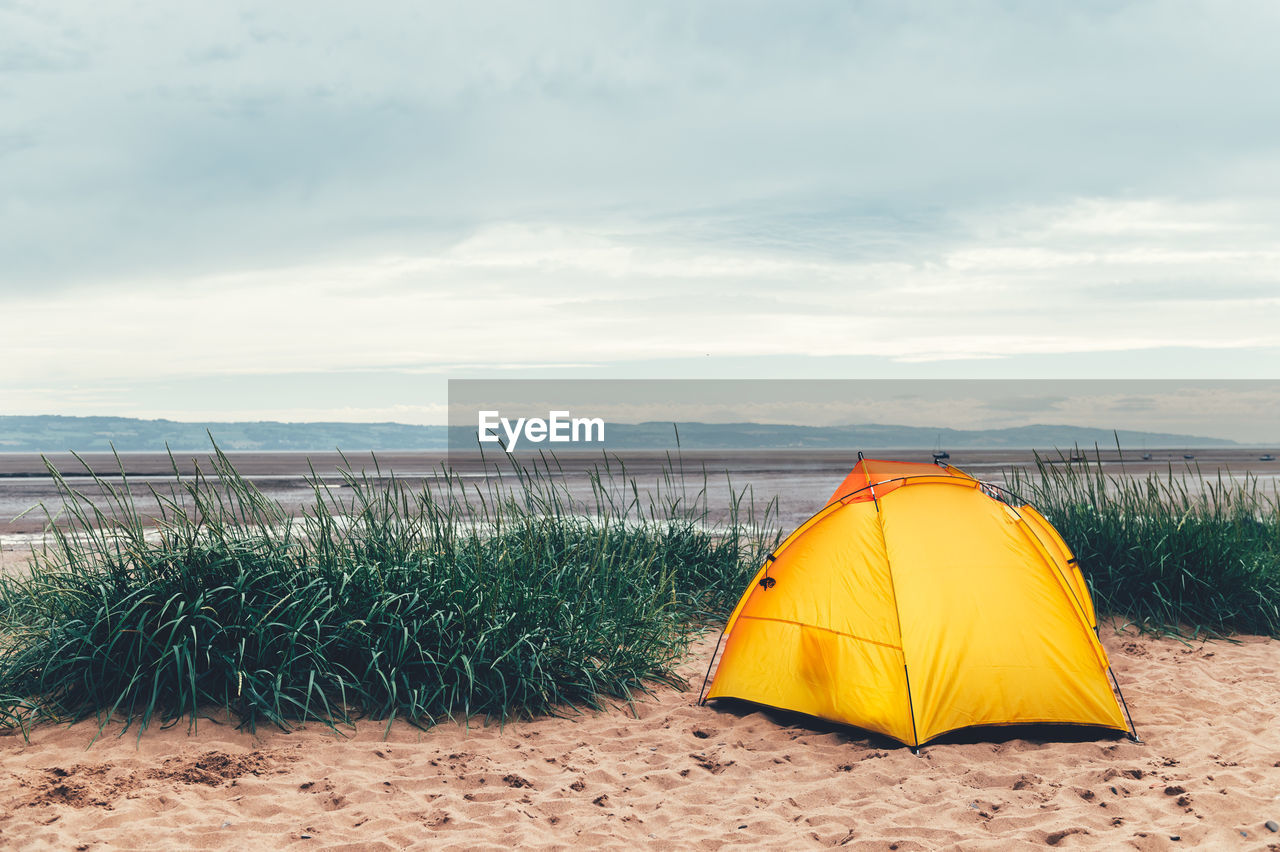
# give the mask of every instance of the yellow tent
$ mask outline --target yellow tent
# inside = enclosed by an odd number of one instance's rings
[[[1108,680],[1110,663],[1098,639],[1092,599],[1069,549],[1052,525],[1031,506],[1008,503],[1003,492],[948,466],[861,459],[825,508],[791,534],[767,559],[730,616],[724,632],[728,639],[706,699],[729,697],[800,712],[878,732],[915,747],[945,733],[969,726],[1060,723],[1129,730]]]

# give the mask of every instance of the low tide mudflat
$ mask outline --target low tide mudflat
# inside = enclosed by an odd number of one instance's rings
[[[786,530],[799,524],[820,507],[856,461],[856,452],[797,450],[628,452],[607,458],[615,473],[623,472],[648,494],[673,484],[693,494],[706,485],[713,520],[721,520],[731,491],[747,489],[759,509],[776,499],[776,523]],[[446,465],[468,479],[501,476],[513,483],[512,462],[503,456],[393,451],[376,453],[229,452],[237,472],[293,513],[315,501],[315,490],[307,481],[312,475],[329,490],[343,488],[342,469],[378,476],[394,476],[410,482],[430,482]],[[1150,451],[1151,460],[1142,460],[1143,453],[1089,452],[1090,462],[1100,461],[1104,473],[1137,476],[1169,471],[1178,477],[1192,468],[1206,477],[1255,475],[1269,492],[1280,475],[1280,461],[1261,461],[1266,449],[1177,448]],[[21,546],[44,527],[47,515],[36,507],[41,503],[56,509],[57,491],[39,454],[0,454],[0,545]],[[149,488],[165,493],[174,484],[173,463],[183,475],[212,468],[206,454],[176,453],[173,460],[163,453],[128,453],[119,457],[142,515],[156,509]],[[949,462],[983,479],[1003,480],[1011,468],[1034,469],[1036,455],[1030,450],[971,450],[954,452]],[[562,453],[551,465],[551,472],[578,499],[590,496],[589,472],[607,460],[599,453]],[[99,492],[81,462],[68,454],[51,454],[47,459],[90,498]],[[81,457],[91,470],[118,486],[121,466],[112,455],[98,453]],[[913,461],[931,461],[929,450],[878,451],[869,455]],[[1071,464],[1052,450],[1041,455],[1057,464]],[[541,465],[536,456],[520,455],[521,463]],[[663,483],[665,471],[677,475],[673,483]]]

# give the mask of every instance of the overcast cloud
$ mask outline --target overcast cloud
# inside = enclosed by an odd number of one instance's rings
[[[849,375],[1006,376],[1276,377],[1280,296],[1280,104],[1271,91],[1280,74],[1280,8],[1273,3],[989,4],[370,3],[335,9],[316,4],[0,3],[0,310],[5,320],[0,410],[17,413],[440,420],[444,375],[683,376]]]

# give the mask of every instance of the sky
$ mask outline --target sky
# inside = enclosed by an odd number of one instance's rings
[[[1280,379],[1280,102],[1271,91],[1280,74],[1280,6],[1273,3],[423,3],[419,2],[198,4],[0,1],[0,359],[0,413],[139,416],[191,420],[255,419],[444,422],[448,378]]]

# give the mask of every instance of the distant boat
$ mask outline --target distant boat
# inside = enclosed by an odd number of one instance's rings
[[[1268,453],[1261,456],[1259,458],[1260,461],[1275,461],[1276,457],[1272,454]]]
[[[932,454],[933,462],[938,463],[944,461],[949,460],[950,454],[941,448],[941,436],[939,434],[935,449]]]
[[[1072,463],[1082,463],[1086,461],[1086,457],[1083,455],[1073,455],[1069,457],[1068,461]]]
[[[1189,460],[1193,459],[1196,457],[1192,454],[1184,454],[1183,457],[1184,459]]]
[[[1144,453],[1141,459],[1145,461],[1149,461],[1153,458],[1151,453]]]

